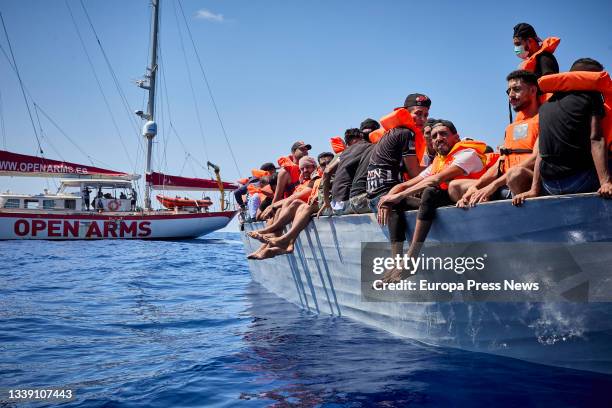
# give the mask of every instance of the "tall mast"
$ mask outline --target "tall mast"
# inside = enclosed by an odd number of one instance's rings
[[[151,60],[145,76],[146,80],[137,81],[138,86],[148,91],[148,97],[147,112],[143,113],[139,111],[135,113],[147,121],[143,129],[143,135],[147,140],[146,167],[146,175],[151,174],[151,162],[153,138],[156,136],[157,126],[154,121],[155,101],[156,75],[158,67],[157,61],[158,39],[159,13],[159,0],[150,0],[153,7],[151,37]],[[151,210],[151,183],[147,181],[145,188],[145,194],[144,201],[145,209]]]

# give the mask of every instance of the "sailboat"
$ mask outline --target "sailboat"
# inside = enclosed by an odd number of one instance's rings
[[[208,161],[208,166],[214,170],[216,180],[175,176],[153,171],[151,163],[154,137],[158,134],[155,119],[155,100],[158,63],[159,0],[152,0],[151,57],[145,80],[137,82],[138,86],[148,92],[147,112],[137,111],[137,115],[145,121],[141,135],[147,140],[144,201],[144,208],[136,206],[138,194],[134,184],[142,176],[108,169],[0,150],[0,176],[61,178],[59,190],[53,193],[47,190],[38,195],[18,194],[7,192],[0,194],[0,239],[80,240],[85,239],[174,239],[199,237],[225,227],[237,213],[225,199],[225,192],[237,189],[237,184],[222,181],[219,167]],[[152,190],[211,191],[220,192],[220,211],[210,211],[211,201],[208,197],[201,200],[180,199],[182,205],[176,205],[177,198],[158,195],[158,199],[167,209],[153,210],[151,196]]]

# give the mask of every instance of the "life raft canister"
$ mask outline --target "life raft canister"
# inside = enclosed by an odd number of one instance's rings
[[[505,156],[502,172],[505,173],[511,168],[516,166],[529,157],[533,150],[539,135],[539,116],[537,113],[535,116],[520,120],[518,118],[511,124],[507,126],[505,131],[504,146],[500,149],[500,153]]]
[[[342,138],[338,136],[330,138],[330,142],[332,150],[335,154],[339,154],[345,150],[346,146]]]
[[[599,72],[581,71],[573,71],[549,75],[542,77],[538,80],[538,85],[543,92],[585,91],[596,91],[601,93],[604,98],[604,107],[605,115],[601,123],[603,135],[604,135],[608,149],[612,151],[612,80],[608,72],[604,71]]]
[[[472,149],[477,153],[483,164],[483,168],[479,171],[465,175],[456,176],[455,179],[477,179],[488,170],[487,164],[488,160],[484,152],[485,152],[487,145],[483,142],[471,140],[466,140],[457,142],[446,156],[437,154],[432,163],[432,175],[437,174],[441,172],[452,164],[455,155],[459,152],[468,149]],[[448,183],[445,182],[440,183],[440,188],[444,190],[448,190]],[[496,164],[494,160],[489,166]]]
[[[542,41],[540,49],[519,64],[519,69],[526,70],[532,72],[536,72],[537,62],[537,57],[541,54],[545,52],[554,53],[560,42],[560,38],[556,37],[548,37]]]
[[[381,129],[370,133],[370,139],[372,142],[372,134],[384,128],[383,133],[374,143],[378,142],[389,130],[400,127],[403,128],[407,128],[414,132],[415,136],[415,149],[417,157],[419,163],[421,163],[426,149],[426,142],[422,130],[418,127],[416,125],[409,111],[405,108],[398,108],[380,119]]]

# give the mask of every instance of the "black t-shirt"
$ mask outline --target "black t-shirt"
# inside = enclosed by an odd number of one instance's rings
[[[339,162],[336,171],[331,191],[333,201],[348,201],[351,185],[361,158],[362,154],[371,144],[365,141],[361,141],[347,147],[341,154],[339,157]]]
[[[371,156],[368,168],[367,183],[367,192],[369,198],[375,198],[387,192],[395,185],[401,181],[400,174],[400,168],[403,158],[410,155],[415,155],[415,135],[410,129],[404,128],[394,128],[386,133],[375,146]]]
[[[590,135],[591,131],[591,116],[604,116],[603,100],[601,94],[594,92],[557,92],[548,101],[539,108],[539,124],[540,128],[539,147],[542,159],[540,168],[542,177],[546,179],[558,179],[570,176],[595,167],[592,159]]]
[[[559,66],[557,61],[553,54],[549,52],[543,52],[536,57],[536,67],[535,74],[538,78],[544,75],[554,74],[559,73]]]
[[[368,171],[368,168],[371,156],[374,149],[374,145],[366,143],[366,148],[363,152],[360,158],[360,161],[356,169],[355,173],[350,189],[349,198],[357,196],[366,192],[366,183]]]

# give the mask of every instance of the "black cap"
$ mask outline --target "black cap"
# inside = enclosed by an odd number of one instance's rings
[[[317,162],[321,160],[320,159],[325,157],[329,157],[333,159],[335,155],[331,152],[322,152],[324,153],[320,153],[317,157]]]
[[[513,37],[516,37],[522,39],[535,38],[538,42],[542,42],[537,35],[535,29],[530,24],[526,23],[520,23],[514,26],[514,30]]]
[[[306,144],[302,141],[296,141],[292,146],[290,151],[293,152],[297,149],[300,148],[304,147],[308,150],[312,150],[312,146],[310,144]]]
[[[272,171],[276,170],[276,166],[272,163],[268,162],[266,163],[265,163],[260,166],[260,170],[272,172]]]
[[[366,118],[360,125],[360,130],[363,131],[367,129],[371,130],[372,131],[376,130],[380,128],[380,124],[375,120],[370,118]]]
[[[455,125],[451,121],[442,119],[438,119],[432,126],[432,131],[435,127],[440,126],[445,126],[452,132],[450,133],[456,134],[457,132]]]
[[[417,93],[413,94],[411,94],[407,96],[404,103],[404,107],[406,108],[414,106],[423,106],[429,108],[431,105],[431,99],[427,96],[423,94]]]

